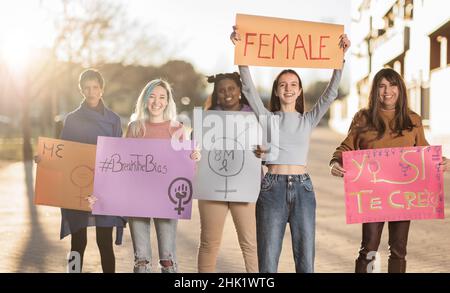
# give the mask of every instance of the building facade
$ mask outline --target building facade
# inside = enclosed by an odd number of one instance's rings
[[[450,38],[450,1],[442,0],[352,0],[352,24],[350,30],[350,36],[352,43],[349,66],[346,70],[351,70],[350,89],[349,94],[343,99],[334,103],[331,110],[329,124],[335,130],[341,133],[346,133],[354,114],[360,109],[366,107],[372,79],[376,72],[385,67],[393,68],[403,76],[408,92],[409,105],[411,109],[422,116],[424,123],[428,140],[433,144],[443,144],[445,154],[450,155],[450,95],[445,86],[450,84],[450,53],[448,42]]]

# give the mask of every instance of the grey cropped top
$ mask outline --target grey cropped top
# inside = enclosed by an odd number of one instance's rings
[[[342,70],[335,69],[327,87],[311,110],[302,114],[295,112],[270,112],[265,108],[259,95],[253,83],[248,66],[239,66],[243,87],[243,91],[252,109],[259,118],[267,114],[272,121],[269,131],[272,134],[268,144],[269,152],[266,157],[266,164],[306,165],[311,132],[317,125],[337,96],[339,83],[342,75]]]

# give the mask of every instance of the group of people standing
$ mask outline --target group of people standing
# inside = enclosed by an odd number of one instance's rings
[[[278,145],[256,148],[254,154],[262,159],[267,169],[261,183],[260,193],[256,203],[198,200],[200,216],[200,242],[198,252],[198,272],[214,272],[228,209],[232,215],[247,272],[277,272],[279,259],[286,227],[289,222],[292,239],[292,246],[296,272],[314,272],[315,240],[315,216],[316,202],[313,184],[307,170],[307,163],[310,135],[337,96],[343,69],[335,69],[328,85],[314,106],[309,111],[305,110],[302,82],[296,71],[287,69],[280,72],[273,83],[269,109],[265,108],[253,82],[248,66],[239,66],[239,72],[219,74],[208,77],[208,82],[214,83],[214,90],[205,104],[205,110],[240,111],[253,112],[257,115],[277,116]],[[342,152],[351,150],[394,147],[422,146],[427,145],[420,116],[409,109],[404,81],[396,71],[387,68],[379,71],[373,79],[368,107],[359,111],[354,118],[347,136],[332,156],[330,167],[332,175],[343,177],[345,172],[342,166]],[[90,69],[81,73],[79,81],[80,91],[84,99],[79,107],[67,115],[60,138],[83,143],[96,144],[98,136],[122,137],[122,130],[119,116],[105,106],[103,100],[104,80],[98,71]],[[176,108],[170,84],[163,80],[157,79],[149,82],[141,92],[124,137],[170,139],[177,130],[183,129],[183,139],[191,139],[190,130],[176,120]],[[71,250],[79,253],[81,257],[80,272],[87,241],[86,227],[96,226],[97,243],[100,251],[103,272],[115,272],[115,259],[113,249],[113,227],[117,227],[116,244],[120,244],[126,222],[122,217],[93,215],[89,212],[62,209],[61,238],[71,234]],[[177,220],[172,219],[128,218],[135,257],[134,272],[151,272],[150,224],[153,219],[156,231],[161,272],[177,272],[176,241]],[[406,249],[410,221],[389,222],[389,272],[406,272]],[[361,248],[355,266],[355,272],[367,272],[369,252],[378,250],[384,223],[363,223]],[[351,45],[345,34],[336,45],[345,53]],[[235,26],[230,38],[235,43],[241,39]],[[195,150],[190,155],[191,159],[197,161],[201,159],[199,151]],[[444,170],[448,169],[447,160],[443,158],[441,164]],[[95,197],[90,197],[91,206],[95,204]],[[279,153],[275,158],[270,154],[275,150]]]

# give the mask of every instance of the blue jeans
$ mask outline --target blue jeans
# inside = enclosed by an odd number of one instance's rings
[[[133,218],[128,218],[129,222],[131,235],[134,251],[135,263],[133,271],[136,273],[150,273],[152,261],[151,262],[152,254],[150,236],[151,218]],[[178,220],[174,219],[169,219],[153,218],[154,224],[155,224],[161,270],[162,273],[177,273],[176,247],[176,233]],[[171,261],[173,265],[166,267],[161,265],[161,261]]]
[[[286,227],[289,221],[292,239],[292,243],[296,272],[299,273],[314,273],[315,240],[315,217],[316,201],[312,183],[308,174],[296,175],[280,175],[267,173],[262,181],[260,194],[256,206],[257,240],[257,246],[259,270],[262,273],[273,273],[277,272],[279,259]]]

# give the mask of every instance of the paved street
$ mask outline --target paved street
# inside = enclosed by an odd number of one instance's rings
[[[65,256],[70,246],[69,238],[59,241],[60,213],[58,208],[32,205],[34,179],[31,164],[26,166],[22,163],[0,162],[0,215],[2,224],[0,228],[0,272],[65,272]],[[325,128],[319,128],[314,131],[309,158],[309,169],[314,185],[317,199],[316,272],[353,272],[355,259],[360,243],[361,224],[346,225],[343,186],[342,179],[329,176],[328,163],[331,153],[343,137]],[[408,249],[408,272],[450,272],[450,219],[434,220],[414,221],[411,226]],[[177,246],[179,272],[196,272],[197,262],[197,250],[200,230],[197,204],[194,200],[192,220],[179,220]],[[232,220],[229,214],[224,232],[222,245],[217,266],[218,272],[245,272],[244,266]],[[125,229],[123,246],[115,246],[117,272],[131,272],[133,264],[133,252],[129,230]],[[101,272],[99,252],[96,246],[94,229],[89,229],[88,246],[85,255],[84,272]],[[279,272],[293,272],[294,268],[289,228],[287,229],[279,268]],[[383,234],[382,243],[380,247],[382,272],[387,271],[387,228]],[[447,173],[445,183],[446,203],[446,214],[450,216],[450,174]],[[152,234],[154,263],[153,268],[157,271],[157,247],[154,230]]]

